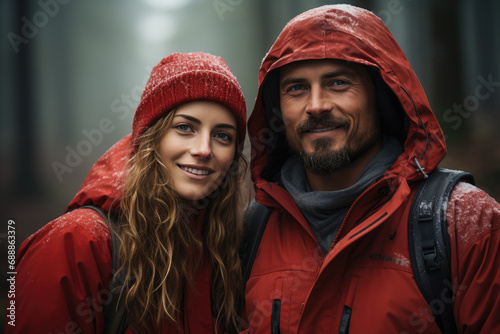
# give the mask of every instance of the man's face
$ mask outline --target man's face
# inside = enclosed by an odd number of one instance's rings
[[[312,174],[323,175],[328,175],[339,169],[347,167],[356,159],[376,149],[376,145],[380,139],[380,130],[378,116],[376,110],[374,88],[367,69],[361,65],[338,60],[325,59],[296,62],[282,67],[280,74],[280,104],[287,137],[290,147],[303,157],[306,167]]]

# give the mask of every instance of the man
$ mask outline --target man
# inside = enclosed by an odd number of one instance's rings
[[[246,316],[250,333],[432,333],[440,331],[413,275],[408,242],[408,214],[418,186],[428,173],[434,170],[446,153],[444,137],[418,80],[402,51],[382,21],[368,11],[350,6],[341,5],[320,7],[301,14],[288,23],[263,61],[259,75],[259,91],[249,123],[249,133],[252,144],[252,176],[256,191],[256,200],[271,211],[246,287]],[[447,204],[447,219],[451,250],[451,268],[453,288],[453,311],[459,333],[500,333],[500,205],[484,192],[462,181],[454,189]]]

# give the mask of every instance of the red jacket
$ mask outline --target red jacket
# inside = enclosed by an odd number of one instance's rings
[[[81,333],[102,333],[104,328],[103,307],[106,303],[109,285],[112,274],[112,246],[109,228],[101,216],[92,209],[75,209],[81,206],[91,204],[99,206],[104,210],[119,210],[115,202],[120,196],[119,187],[123,180],[125,166],[130,154],[130,136],[127,136],[115,145],[96,162],[79,191],[68,207],[68,212],[44,226],[41,230],[32,235],[21,245],[17,258],[16,293],[15,298],[11,299],[15,302],[15,326],[8,325],[8,317],[5,326],[6,333]],[[198,292],[187,292],[185,300],[185,310],[184,329],[179,331],[168,325],[161,333],[214,333],[215,320],[211,317],[210,290],[211,269],[207,269],[198,276],[196,283]],[[127,334],[133,333],[128,329]]]
[[[438,333],[439,329],[434,321],[429,307],[416,285],[409,258],[407,224],[410,205],[419,181],[424,177],[418,169],[416,160],[427,173],[435,168],[446,153],[444,137],[420,84],[402,51],[382,21],[366,11],[343,5],[321,7],[298,16],[286,26],[263,61],[259,75],[259,90],[255,106],[248,124],[252,150],[251,171],[256,190],[256,200],[272,210],[246,288],[246,315],[251,333],[271,333],[272,324],[279,326],[280,333],[356,333]],[[296,60],[332,58],[364,64],[380,71],[383,81],[397,96],[408,125],[404,151],[384,176],[369,187],[352,205],[328,254],[324,256],[312,231],[290,194],[274,180],[288,155],[285,142],[275,130],[280,124],[264,110],[263,86],[274,70]],[[477,187],[461,183],[455,189],[447,206],[447,217],[451,246],[451,264],[454,292],[454,313],[460,333],[500,333],[500,205]]]

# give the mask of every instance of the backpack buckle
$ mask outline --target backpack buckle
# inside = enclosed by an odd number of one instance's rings
[[[424,259],[425,267],[426,271],[428,272],[441,269],[440,268],[440,262],[437,255],[437,250],[433,242],[428,242],[427,245],[425,241],[424,240],[422,247],[423,261]]]

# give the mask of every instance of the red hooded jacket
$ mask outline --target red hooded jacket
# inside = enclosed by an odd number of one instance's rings
[[[288,23],[264,59],[259,74],[259,92],[248,125],[252,149],[251,171],[256,191],[256,200],[269,208],[271,212],[246,288],[246,315],[250,333],[438,333],[439,329],[433,319],[430,308],[416,286],[409,257],[407,222],[411,201],[424,172],[433,171],[446,153],[444,137],[417,77],[399,46],[381,20],[370,12],[350,6],[338,5],[320,7],[301,14]],[[276,176],[289,154],[282,134],[274,130],[281,128],[277,116],[264,104],[272,99],[267,92],[274,70],[296,61],[325,58],[340,59],[365,65],[374,69],[397,98],[397,114],[389,114],[386,123],[396,122],[395,130],[404,129],[404,151],[383,177],[371,185],[352,205],[327,255],[323,255],[311,228],[289,193],[276,182]],[[500,333],[500,205],[479,188],[461,182],[453,192],[447,207],[447,217],[451,246],[451,265],[454,293],[453,310],[460,333]]]
[[[49,334],[72,333],[103,333],[104,325],[103,308],[106,304],[109,286],[112,275],[112,245],[109,227],[101,216],[92,209],[76,209],[82,206],[91,204],[101,207],[104,211],[119,210],[117,200],[120,196],[120,186],[123,181],[125,167],[131,153],[130,134],[116,144],[98,160],[91,170],[79,191],[71,202],[65,214],[49,223],[26,240],[21,246],[17,257],[16,294],[11,300],[15,303],[15,327],[9,324],[10,318],[6,318],[5,329],[6,333],[45,333]],[[215,321],[211,315],[210,288],[211,268],[208,264],[196,279],[197,292],[186,291],[184,321],[180,321],[182,329],[177,329],[168,323],[161,333],[214,333]],[[131,334],[130,328],[126,333]]]

